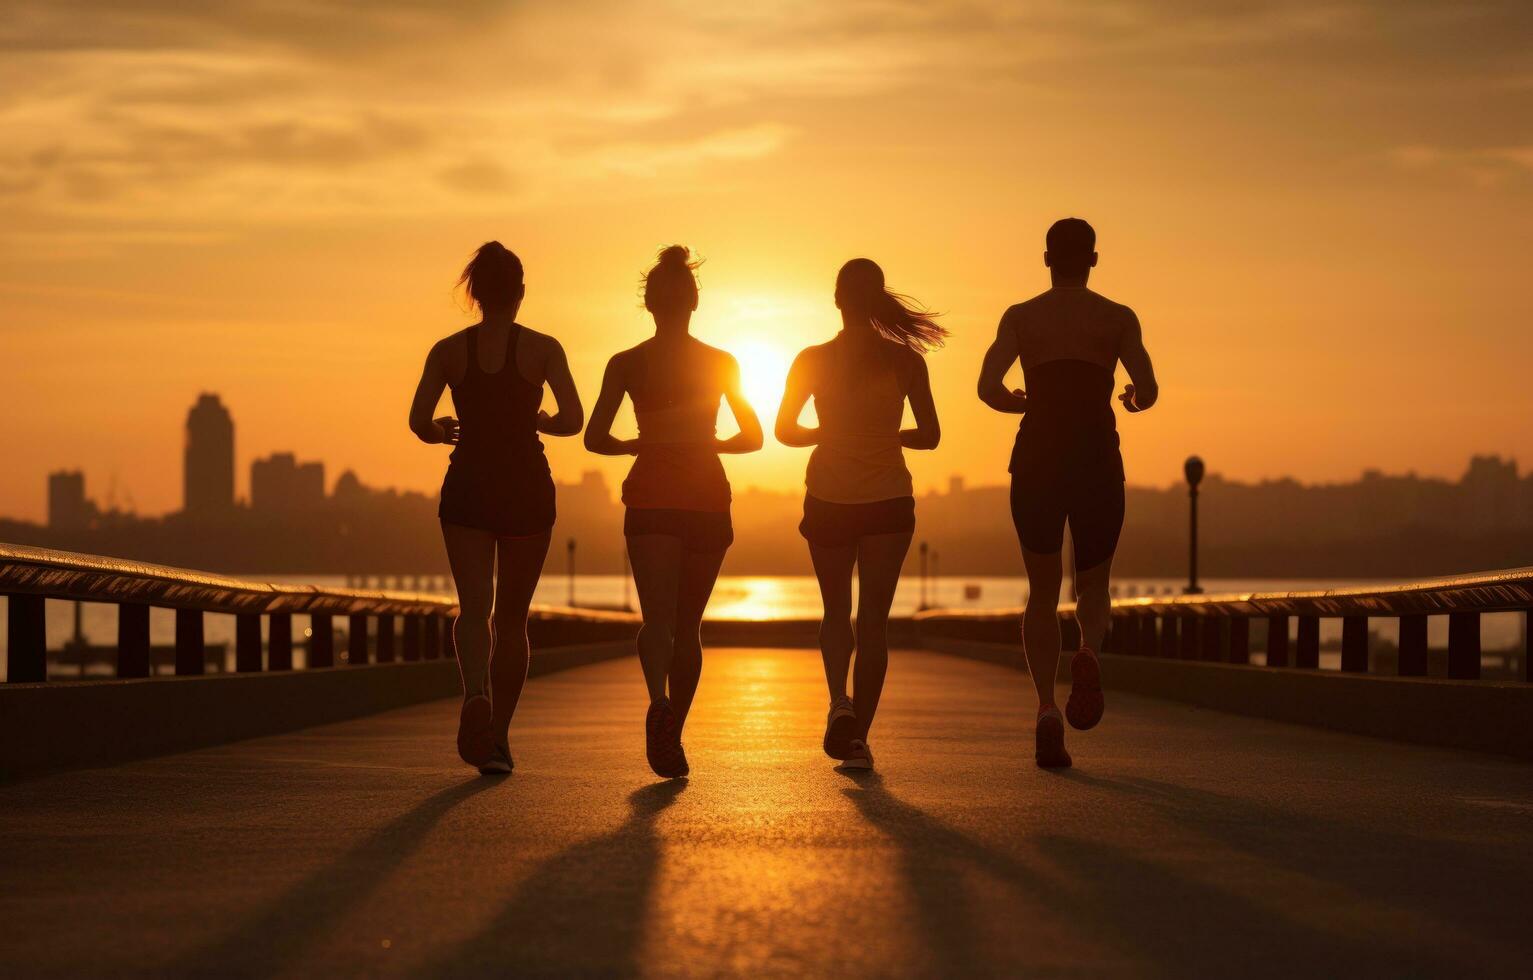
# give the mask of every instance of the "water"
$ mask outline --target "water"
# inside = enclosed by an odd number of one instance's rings
[[[818,619],[822,612],[817,583],[813,576],[726,576],[719,579],[708,610],[709,619]],[[1027,586],[1023,577],[946,576],[929,582],[927,600],[931,606],[977,610],[1017,608],[1025,602]],[[573,594],[576,605],[615,608],[638,603],[631,585],[620,575],[577,575]],[[1331,580],[1211,579],[1203,583],[1208,592],[1293,591],[1377,584]],[[1518,613],[1498,613],[1482,616],[1482,647],[1486,652],[1520,648],[1524,618]],[[111,645],[116,643],[117,614],[115,605],[86,603],[81,604],[81,633],[92,644]],[[72,637],[74,603],[52,600],[47,603],[49,648],[58,649]],[[1183,582],[1169,579],[1125,579],[1114,583],[1118,596],[1178,594]],[[233,667],[234,616],[209,614],[205,618],[205,634],[208,645],[226,644],[225,666]],[[534,595],[535,604],[569,605],[569,580],[562,575],[545,575]],[[919,578],[908,575],[897,588],[893,609],[894,615],[908,615],[918,609],[922,599]],[[150,623],[151,643],[168,646],[174,642],[174,612],[167,609],[152,609]],[[342,576],[248,576],[254,579],[345,588]],[[304,639],[309,626],[306,616],[294,616],[295,666],[304,667]],[[1438,648],[1447,646],[1447,617],[1429,618],[1429,644]],[[1321,644],[1340,643],[1341,620],[1322,619]],[[1384,640],[1395,641],[1395,622],[1380,618],[1371,624]],[[1322,653],[1322,668],[1339,668],[1338,654]],[[0,602],[0,649],[8,610]],[[4,661],[0,658],[0,679],[5,675]],[[337,629],[344,630],[344,620],[336,619]]]

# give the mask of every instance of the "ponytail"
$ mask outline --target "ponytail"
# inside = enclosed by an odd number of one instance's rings
[[[479,307],[482,312],[487,309],[505,309],[520,300],[524,284],[524,270],[520,259],[498,241],[491,240],[479,247],[461,273],[456,285],[463,289],[471,305]]]
[[[882,269],[870,259],[852,259],[841,268],[837,281],[837,296],[839,305],[865,312],[876,333],[921,354],[942,346],[949,332],[935,321],[936,313],[926,310],[909,297],[891,291],[886,288]]]

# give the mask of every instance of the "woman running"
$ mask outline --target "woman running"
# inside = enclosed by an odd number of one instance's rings
[[[924,353],[940,345],[948,332],[904,298],[887,290],[881,268],[869,259],[847,261],[838,274],[835,297],[843,328],[830,342],[801,351],[791,368],[775,425],[776,439],[791,447],[815,446],[807,467],[803,522],[799,529],[807,541],[824,603],[820,642],[831,702],[823,744],[825,752],[845,769],[872,769],[873,757],[867,743],[887,669],[887,623],[896,585],[915,527],[912,479],[903,459],[903,448],[934,450],[941,439]],[[798,419],[809,398],[814,397],[819,426],[808,429]],[[859,579],[855,631],[852,625],[852,578],[854,565]],[[856,651],[855,699],[846,694],[854,647]],[[907,399],[917,426],[900,429]]]
[[[454,445],[440,495],[439,518],[460,605],[452,636],[464,690],[457,742],[462,760],[488,774],[513,771],[507,731],[527,674],[529,651],[526,629],[529,605],[548,549],[555,516],[555,489],[538,433],[567,437],[581,431],[584,412],[559,341],[515,322],[525,291],[521,260],[495,240],[481,245],[458,279],[482,320],[437,342],[430,351],[410,410],[409,427],[425,443]],[[450,386],[457,417],[431,418],[445,386]],[[558,410],[551,416],[540,410],[545,382],[554,395]]]
[[[635,460],[621,490],[626,509],[624,531],[644,621],[636,642],[651,702],[645,722],[647,759],[655,774],[667,778],[686,776],[689,770],[680,737],[699,680],[702,657],[700,625],[726,551],[733,540],[730,487],[718,455],[760,450],[764,434],[754,411],[743,397],[738,364],[730,354],[697,341],[687,332],[698,301],[698,289],[688,249],[677,244],[661,250],[656,265],[644,276],[644,302],[655,321],[656,336],[610,359],[584,441],[590,451],[604,455],[635,455]],[[632,399],[639,434],[635,439],[616,439],[610,429],[625,394]],[[721,397],[727,401],[740,431],[729,439],[717,439],[715,428]]]

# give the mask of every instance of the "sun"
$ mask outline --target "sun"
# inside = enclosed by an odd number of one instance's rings
[[[746,336],[729,346],[740,366],[742,387],[746,398],[755,409],[764,426],[770,429],[782,396],[791,356],[784,348],[770,340],[757,336]]]

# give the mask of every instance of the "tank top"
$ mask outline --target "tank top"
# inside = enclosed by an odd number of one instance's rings
[[[854,504],[913,496],[912,478],[906,466],[900,436],[906,394],[896,371],[882,350],[874,347],[861,356],[843,332],[822,348],[821,377],[815,380],[814,398],[819,427],[819,441],[811,455],[806,472],[807,494],[826,502]]]
[[[669,371],[657,364],[653,345],[645,345],[636,352],[641,361],[638,377],[631,390],[641,447],[622,486],[622,502],[629,508],[729,512],[731,497],[729,482],[713,444],[722,385],[704,372]]]
[[[513,325],[507,344],[506,358],[498,371],[489,374],[481,368],[478,354],[479,326],[470,327],[467,332],[467,364],[462,380],[451,386],[452,401],[459,421],[459,442],[450,454],[450,467],[509,482],[549,475],[549,468],[537,428],[537,418],[542,399],[542,387],[527,380],[517,368],[516,353],[522,327]]]

